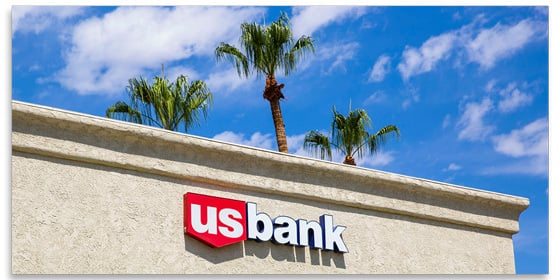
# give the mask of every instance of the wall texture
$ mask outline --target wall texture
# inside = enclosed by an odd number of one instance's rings
[[[466,188],[432,181],[305,158],[220,142],[142,126],[22,103],[14,102],[12,116],[12,271],[17,274],[40,273],[383,273],[515,273],[512,234],[518,232],[518,215],[530,205],[527,199]],[[347,226],[343,236],[350,252],[344,254],[262,242],[247,241],[218,249],[211,248],[183,234],[182,196],[186,191],[256,202],[259,208],[273,216],[281,214],[316,221],[321,214],[332,214],[336,224]]]

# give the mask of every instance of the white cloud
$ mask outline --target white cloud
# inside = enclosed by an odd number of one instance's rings
[[[29,72],[33,72],[38,71],[42,69],[41,65],[37,64],[39,63],[35,63],[31,65],[28,69]]]
[[[411,105],[412,103],[412,99],[408,98],[406,99],[402,102],[401,106],[403,109],[404,110],[408,109]]]
[[[499,92],[501,99],[498,104],[498,108],[500,112],[504,113],[511,112],[515,110],[520,107],[526,106],[532,103],[533,97],[527,93],[521,92],[519,88],[517,87],[515,83],[510,83],[507,87]]]
[[[503,134],[493,137],[494,147],[496,151],[509,156],[514,157],[539,156],[548,156],[548,122],[547,118],[542,118],[534,121],[519,129],[512,130],[509,134]]]
[[[363,103],[363,105],[369,105],[376,104],[384,102],[387,98],[386,94],[382,91],[376,91],[365,99]]]
[[[248,86],[252,83],[255,82],[255,78],[251,78],[240,77],[234,68],[230,68],[230,69],[213,73],[210,74],[206,80],[208,86],[213,93],[218,93],[220,92],[226,95],[240,88]]]
[[[214,136],[213,139],[228,142],[249,146],[270,150],[272,150],[277,146],[273,141],[274,139],[271,134],[263,134],[259,132],[253,133],[249,138],[245,138],[245,134],[241,133],[237,133],[230,131],[225,131],[221,133]]]
[[[369,81],[375,82],[379,82],[382,81],[390,70],[390,57],[387,55],[381,55],[377,60],[372,68],[371,73],[370,71]]]
[[[497,61],[504,59],[514,54],[529,43],[546,37],[548,33],[546,22],[526,19],[511,25],[504,25],[499,23],[490,28],[480,28],[479,25],[485,20],[480,15],[472,22],[458,29],[449,31],[429,38],[418,48],[406,46],[402,54],[402,59],[397,67],[403,79],[407,80],[413,76],[431,71],[436,67],[439,62],[448,58],[455,52],[459,53],[456,64],[461,64],[463,59],[478,64],[484,69],[491,69]]]
[[[334,43],[323,48],[319,48],[316,55],[313,60],[316,61],[326,62],[330,64],[330,65],[326,71],[327,74],[337,69],[344,71],[346,71],[345,65],[347,61],[352,60],[356,54],[359,47],[359,43],[355,42],[351,42],[347,43]],[[312,62],[311,60],[308,61]]]
[[[331,74],[335,70],[346,71],[346,63],[354,58],[360,46],[358,42],[350,42],[346,43],[338,42],[329,42],[316,47],[316,51],[315,55],[308,57],[299,64],[299,69],[303,70],[313,66],[318,69],[323,69],[321,74]],[[279,73],[278,76],[281,77],[283,73]],[[318,63],[319,67],[315,67]]]
[[[452,18],[455,21],[461,20],[463,17],[460,12],[456,11],[458,12],[453,13]]]
[[[12,34],[19,32],[23,33],[30,32],[39,33],[50,27],[54,24],[83,14],[85,8],[77,6],[12,6]]]
[[[71,37],[71,46],[65,56],[66,66],[58,73],[57,78],[62,85],[81,94],[99,93],[110,94],[121,92],[129,78],[141,74],[147,69],[158,69],[162,63],[170,63],[197,55],[205,55],[212,56],[216,46],[220,41],[230,42],[238,38],[240,23],[250,21],[262,14],[263,8],[216,7],[178,6],[173,8],[161,7],[121,7],[100,17],[94,17],[84,20],[74,27]]]
[[[439,61],[448,57],[449,56],[456,39],[455,33],[445,33],[440,35],[431,37],[418,48],[407,46],[406,47],[402,54],[402,61],[399,63],[398,68],[404,80],[408,80],[412,76],[431,71]]]
[[[538,14],[544,16],[548,16],[549,14],[548,10],[548,6],[535,6],[534,9]]]
[[[501,174],[526,175],[541,176],[548,176],[548,157],[542,156],[538,157],[531,157],[514,160],[512,162],[505,165],[493,166],[487,167],[481,171],[484,174],[490,175]]]
[[[187,76],[190,81],[200,79],[200,76],[194,69],[182,66],[173,66],[175,67],[166,68],[164,69],[165,73],[165,76],[169,79],[173,81],[177,79],[180,75],[184,75]]]
[[[356,42],[352,42],[350,43],[344,44],[330,50],[331,51],[335,51],[337,52],[335,56],[334,62],[331,65],[327,72],[331,72],[335,69],[340,68],[344,71],[346,71],[345,65],[346,61],[353,59],[360,45]]]
[[[358,166],[371,167],[378,167],[385,166],[389,164],[394,161],[393,151],[379,151],[373,155],[363,155],[365,156],[359,159],[356,159],[356,163]]]
[[[467,103],[463,112],[457,124],[461,129],[458,138],[461,140],[478,141],[486,139],[489,135],[494,129],[494,127],[486,124],[485,125],[484,118],[493,108],[493,104],[489,98],[485,98],[479,103],[473,102]]]
[[[546,28],[542,23],[526,19],[512,25],[503,25],[499,23],[491,28],[481,30],[475,38],[466,45],[467,50],[470,60],[477,63],[486,69],[491,68],[499,60],[510,56],[522,48]]]
[[[495,88],[497,82],[496,79],[490,79],[492,80],[488,81],[484,88],[487,93],[492,92],[496,89]]]
[[[401,105],[403,109],[404,110],[408,109],[413,103],[416,103],[420,101],[420,96],[418,93],[418,88],[408,85],[407,88],[406,92],[409,96],[403,101]]]
[[[303,145],[305,137],[305,132],[304,134],[300,134],[289,136],[287,136],[287,140],[289,151],[290,153],[298,155],[303,156],[309,157],[310,156],[309,152],[305,151],[303,147]]]
[[[513,158],[510,162],[501,166],[495,166],[487,167],[482,171],[486,174],[521,174],[546,176],[548,173],[548,120],[546,117],[535,120],[519,129],[513,129],[510,133],[498,135],[492,138],[495,151]]]
[[[271,150],[276,150],[277,146],[276,141],[276,137],[272,134],[267,134],[259,132],[254,132],[251,136],[247,138],[244,133],[237,133],[230,131],[225,131],[214,136],[213,139],[228,142],[249,146],[261,148]],[[308,157],[311,155],[303,149],[303,144],[305,137],[305,133],[301,134],[291,135],[287,136],[287,140],[290,154],[294,154]]]
[[[462,169],[462,166],[459,165],[455,163],[451,163],[447,166],[449,167],[444,168],[443,171],[457,171]]]
[[[255,132],[248,138],[242,133],[237,133],[230,131],[225,131],[214,136],[213,139],[232,143],[272,150],[276,150],[276,139],[274,135],[270,134],[264,134],[260,132]],[[394,161],[394,151],[378,151],[377,153],[371,156],[367,156],[367,155],[360,159],[356,159],[356,163],[360,166],[369,167],[376,167],[385,166]],[[290,153],[306,157],[313,157],[311,153],[303,149],[303,145],[306,133],[289,136],[287,136],[287,140]],[[344,155],[340,151],[333,149],[333,162],[342,163],[344,159]],[[323,130],[322,133],[326,133]]]
[[[448,127],[451,122],[451,115],[449,114],[447,114],[444,118],[442,122],[442,128],[444,129]]]
[[[315,31],[332,23],[341,21],[348,18],[356,18],[360,16],[364,13],[364,7],[342,6],[308,6],[306,7],[294,7],[292,10],[292,15],[291,22],[293,33],[295,38],[298,38],[303,35],[311,36]]]

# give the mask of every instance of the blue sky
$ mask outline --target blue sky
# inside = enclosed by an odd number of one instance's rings
[[[212,52],[220,41],[237,44],[240,23],[247,21],[272,22],[282,10],[289,14],[295,35],[312,35],[317,50],[298,65],[298,70],[288,77],[279,76],[277,80],[286,84],[282,106],[291,153],[308,156],[302,148],[303,135],[312,128],[328,132],[333,106],[346,113],[348,106],[367,109],[373,120],[374,129],[389,124],[396,124],[401,130],[400,140],[388,142],[376,156],[359,160],[358,164],[366,167],[526,197],[531,200],[531,206],[521,216],[521,232],[514,236],[517,273],[548,273],[548,9],[539,7],[169,7],[20,7],[12,9],[13,99],[102,116],[109,105],[119,100],[127,100],[125,89],[128,79],[140,75],[150,78],[158,74],[163,63],[170,78],[183,74],[206,81],[214,95],[214,104],[207,122],[188,133],[268,149],[277,149],[269,106],[262,98],[264,81],[260,79],[240,79],[230,64],[216,62]]]

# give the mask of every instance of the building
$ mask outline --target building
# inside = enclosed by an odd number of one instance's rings
[[[12,102],[12,272],[18,274],[64,273],[132,273],[136,274],[237,273],[515,273],[512,235],[519,231],[518,217],[529,204],[528,199],[426,180],[231,144],[159,129],[18,102]],[[184,223],[187,213],[183,199],[186,192],[256,203],[259,212],[265,212],[271,217],[284,216],[312,221],[325,214],[345,228],[341,235],[348,252],[280,244],[276,242],[247,240],[215,248],[184,232]],[[206,227],[211,216],[207,207]]]

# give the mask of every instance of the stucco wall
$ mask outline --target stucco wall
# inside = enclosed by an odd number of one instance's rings
[[[14,273],[459,273],[514,273],[514,260],[511,236],[518,231],[518,215],[529,205],[526,199],[476,190],[394,174],[369,170],[216,142],[145,127],[24,104],[15,102],[13,106],[12,205],[12,269]],[[258,203],[259,210],[274,216],[281,214],[316,221],[321,214],[332,214],[336,224],[347,226],[343,236],[350,252],[345,254],[260,242],[248,241],[215,250],[183,234],[182,195],[190,191]]]

